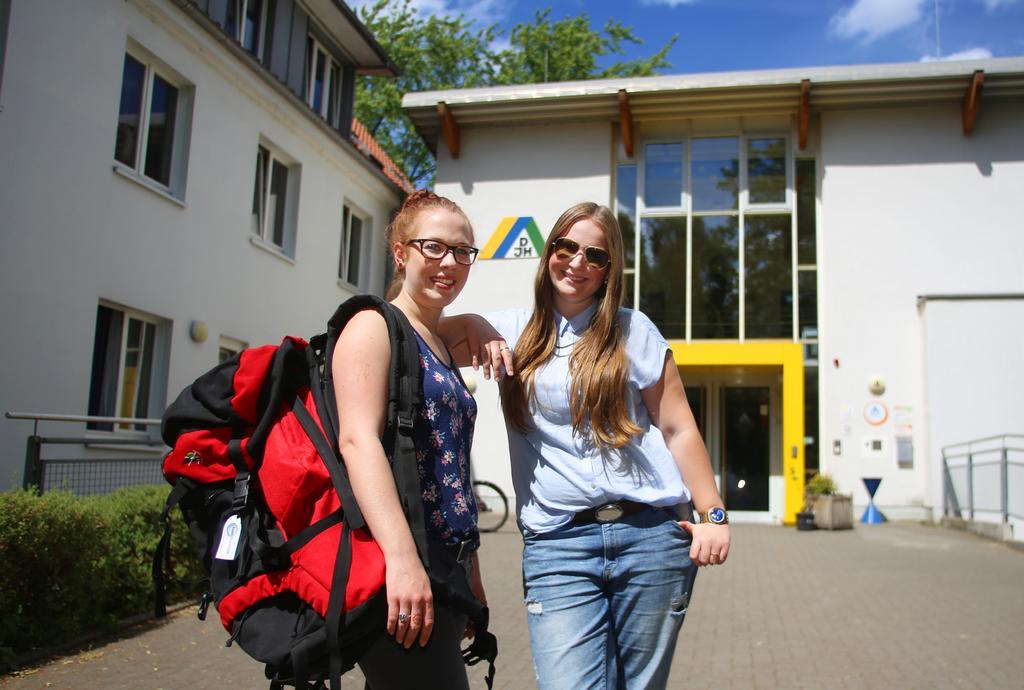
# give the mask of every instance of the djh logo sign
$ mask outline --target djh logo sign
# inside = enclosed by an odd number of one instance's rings
[[[481,252],[480,258],[484,259],[525,258],[540,258],[544,241],[533,217],[505,217],[499,224]]]

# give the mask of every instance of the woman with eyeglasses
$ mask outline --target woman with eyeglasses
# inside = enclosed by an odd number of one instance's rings
[[[516,374],[500,381],[520,525],[524,540],[523,569],[527,618],[537,679],[540,689],[664,688],[698,566],[721,564],[729,557],[730,532],[707,454],[692,415],[671,350],[653,323],[643,313],[621,307],[624,287],[623,244],[616,218],[606,206],[581,202],[561,214],[548,237],[535,280],[535,309],[498,312],[484,317],[506,340],[496,342],[478,316],[466,315],[443,320],[441,333],[453,343],[489,340],[480,347],[485,366],[499,367],[513,348]],[[678,519],[676,507],[692,503],[701,518],[699,523]]]
[[[469,632],[466,616],[434,600],[430,584],[400,504],[393,475],[380,438],[387,418],[390,344],[386,323],[379,312],[369,309],[355,315],[340,335],[332,362],[338,408],[340,447],[356,499],[385,558],[387,614],[381,624],[388,634],[379,636],[358,662],[369,684],[376,690],[418,687],[469,688],[459,643]],[[477,252],[469,219],[454,202],[424,190],[411,194],[389,225],[386,236],[396,272],[392,303],[404,313],[416,332],[425,404],[414,423],[413,434],[428,539],[449,550],[467,571],[473,595],[486,603],[476,553],[480,541],[468,464],[477,407],[436,328],[442,312],[463,289]]]

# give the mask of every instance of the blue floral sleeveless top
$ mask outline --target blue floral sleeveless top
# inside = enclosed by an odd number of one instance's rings
[[[413,436],[428,535],[443,544],[455,545],[467,540],[474,549],[479,545],[479,534],[477,530],[477,511],[470,479],[470,453],[477,409],[475,400],[466,387],[457,368],[449,367],[439,360],[418,333],[417,340],[423,384],[424,406],[414,422]]]

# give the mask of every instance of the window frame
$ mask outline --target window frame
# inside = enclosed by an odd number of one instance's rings
[[[250,204],[249,236],[251,242],[260,247],[291,261],[295,254],[297,227],[297,212],[301,166],[275,146],[261,137],[257,146],[256,163],[254,173],[253,198]],[[270,205],[274,183],[275,162],[284,168],[287,176],[285,181],[284,206],[281,216],[281,244],[274,241],[275,228],[269,217]],[[254,228],[257,189],[262,192],[258,228]],[[260,160],[262,152],[266,152],[265,164],[261,174]]]
[[[229,26],[231,19],[231,14],[226,15],[225,26],[226,32],[245,50],[255,56],[258,61],[263,62],[266,43],[268,11],[269,0],[227,0],[225,11],[229,11],[231,7],[235,7],[235,26]],[[260,20],[254,47],[254,51],[246,47],[244,34],[247,9],[252,2],[260,2]]]
[[[249,347],[248,343],[239,339],[221,334],[218,339],[218,364],[222,363],[231,357],[240,353]],[[223,357],[225,353],[229,353],[227,357]]]
[[[643,287],[643,272],[638,269],[642,250],[644,219],[657,218],[684,218],[686,225],[685,277],[687,288],[685,298],[685,341],[693,341],[693,225],[695,216],[734,216],[738,223],[738,279],[739,303],[738,342],[747,340],[745,319],[746,305],[746,261],[745,252],[746,220],[748,216],[789,214],[790,223],[791,249],[792,341],[801,342],[799,315],[799,273],[810,268],[797,264],[798,250],[796,193],[796,158],[817,158],[813,154],[794,150],[795,133],[780,129],[716,130],[697,133],[688,131],[674,137],[661,134],[639,142],[633,158],[618,156],[613,166],[617,184],[618,167],[636,164],[637,192],[634,208],[635,235],[634,264],[625,269],[633,275],[633,303],[639,305]],[[739,159],[738,181],[739,191],[737,208],[732,210],[693,211],[693,197],[692,144],[695,139],[733,137],[737,139]],[[749,199],[749,141],[758,139],[783,139],[785,147],[785,194],[783,202],[760,203],[750,204]],[[680,206],[647,206],[645,197],[646,185],[646,155],[648,145],[682,144],[683,182]],[[618,208],[616,193],[616,213]]]
[[[306,102],[309,107],[333,127],[338,125],[337,120],[340,112],[341,92],[343,91],[344,71],[341,64],[320,40],[311,33],[307,35],[306,78]],[[324,58],[324,93],[319,109],[315,104],[315,86],[317,57],[322,54]]]
[[[113,168],[115,172],[175,201],[184,203],[185,198],[195,86],[175,70],[130,38],[123,53],[121,86],[118,93],[123,101],[125,88],[124,71],[125,59],[129,57],[141,65],[143,69],[143,81],[136,135],[133,147],[133,163],[129,164],[117,158],[117,133],[120,127],[121,108],[119,99],[116,120]],[[167,183],[148,175],[145,171],[152,114],[153,92],[156,77],[176,89],[177,93],[174,109],[174,123],[171,132],[172,141],[169,147],[170,162]]]
[[[111,417],[121,417],[120,410],[124,402],[124,383],[127,347],[131,320],[153,326],[153,347],[151,352],[148,391],[146,398],[146,418],[160,418],[166,401],[170,331],[170,322],[158,316],[101,299],[97,306],[97,321],[94,325],[93,361],[90,370],[89,401],[87,407],[88,414],[92,416]],[[105,387],[111,374],[107,367],[108,362],[101,363],[101,371],[97,372],[97,365],[95,349],[98,339],[95,329],[98,325],[99,307],[121,314],[122,320],[117,346],[118,350],[114,364],[116,372],[113,384],[115,393],[110,413],[101,409],[93,410],[93,393],[97,385]],[[148,437],[156,433],[156,428],[120,423],[88,423],[88,430],[92,432]],[[109,335],[104,335],[109,340],[106,344],[110,348]],[[146,376],[139,376],[140,381]]]
[[[339,286],[349,290],[360,292],[366,291],[368,284],[369,256],[371,247],[369,241],[372,228],[372,217],[350,202],[344,201],[342,209],[342,226],[340,236],[340,244],[337,282]],[[361,221],[358,253],[357,279],[353,282],[349,273],[349,249],[351,245],[351,229],[353,216]]]

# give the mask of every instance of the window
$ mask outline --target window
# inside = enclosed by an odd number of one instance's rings
[[[120,170],[146,179],[177,198],[183,198],[188,143],[187,138],[191,113],[191,88],[168,69],[132,50],[125,53],[114,156]]]
[[[786,136],[741,133],[647,142],[642,148],[643,158],[635,164],[620,160],[616,170],[616,205],[627,242],[635,236],[639,246],[628,259],[637,306],[648,314],[667,337],[683,339],[808,338],[815,327],[813,217],[814,161],[794,161]]]
[[[261,60],[263,59],[267,22],[267,5],[269,0],[227,0],[227,20],[225,24],[225,29],[229,35],[237,41],[248,51]]]
[[[241,352],[248,347],[248,344],[242,341],[222,335],[219,339],[218,359],[218,363],[222,363]]]
[[[369,228],[369,222],[367,218],[346,205],[343,209],[342,230],[342,237],[338,276],[341,281],[360,290],[366,290],[364,270],[365,262],[364,255],[369,246],[368,238]]]
[[[298,166],[290,164],[283,156],[268,146],[258,145],[251,219],[251,229],[253,237],[291,257],[294,249],[294,220],[297,192]]]
[[[616,194],[616,208],[617,220],[621,230],[625,260],[624,275],[624,305],[633,307],[635,298],[635,265],[637,170],[636,164],[622,164],[617,167]]]
[[[337,61],[333,60],[322,44],[311,36],[307,40],[307,85],[306,92],[308,105],[329,123],[333,126],[337,126],[342,78],[341,68]]]
[[[99,304],[97,311],[88,412],[92,416],[143,418],[158,416],[162,412],[160,402],[164,389],[164,382],[157,372],[166,368],[159,365],[164,354],[167,331],[160,319],[141,313]],[[89,423],[89,429],[114,430],[114,425],[107,423]],[[129,424],[117,424],[118,431],[134,428]],[[144,431],[148,428],[143,425],[134,425],[135,430]]]

